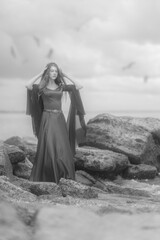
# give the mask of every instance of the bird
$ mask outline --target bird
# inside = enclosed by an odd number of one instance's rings
[[[144,83],[147,83],[149,78],[149,77],[150,76],[146,75],[143,77]]]
[[[54,52],[52,48],[50,48],[46,56],[47,58],[51,59],[53,55]]]
[[[149,76],[145,75],[143,78],[144,83],[147,83],[148,81]]]
[[[22,62],[24,64],[26,64],[29,60],[26,58],[24,58]]]
[[[13,58],[16,58],[16,54],[15,50],[13,46],[10,47],[10,52]]]
[[[121,68],[123,69],[121,70],[126,70],[131,68],[135,63],[133,60],[132,62],[131,62],[125,66]]]
[[[40,46],[40,40],[37,36],[33,35],[33,38],[36,43],[39,48]]]

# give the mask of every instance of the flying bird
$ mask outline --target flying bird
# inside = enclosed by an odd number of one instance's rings
[[[39,48],[40,46],[40,39],[36,36],[34,34],[33,38],[36,43]]]
[[[150,76],[146,75],[143,77],[144,83],[147,83],[149,78],[149,77]]]
[[[27,57],[26,59],[25,57],[22,62],[24,64],[26,64],[28,61]]]
[[[16,58],[16,54],[15,50],[13,46],[10,47],[10,52],[13,58]]]
[[[134,64],[135,66],[135,62],[133,61],[131,62],[125,66],[121,68],[123,69],[121,70],[125,70],[130,69]]]
[[[50,48],[46,56],[47,58],[51,59],[53,55],[54,52],[52,48]]]

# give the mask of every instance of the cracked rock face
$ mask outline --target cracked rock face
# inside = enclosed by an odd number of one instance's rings
[[[107,114],[101,114],[90,120],[87,125],[87,135],[85,145],[110,150],[114,152],[122,153],[128,157],[130,162],[134,164],[138,164],[143,163],[156,166],[160,170],[160,147],[159,143],[160,137],[160,120],[156,119],[151,119],[145,118],[141,119],[128,117],[120,117],[114,116]]]
[[[100,176],[101,175],[105,176],[106,178],[110,176],[111,174],[116,175],[122,172],[122,171],[128,167],[129,163],[128,157],[123,154],[118,153],[108,150],[104,150],[92,148],[88,148],[82,147],[76,149],[75,162],[76,167],[77,169],[89,171],[93,173],[98,172]]]

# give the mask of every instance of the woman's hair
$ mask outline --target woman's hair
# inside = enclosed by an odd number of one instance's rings
[[[49,75],[50,69],[53,65],[54,66],[57,68],[58,74],[56,80],[55,78],[55,83],[60,87],[65,84],[66,84],[64,79],[62,71],[61,71],[56,63],[51,63],[47,64],[46,68],[43,73],[41,79],[40,83],[39,84],[39,88],[40,92],[44,89],[45,89],[49,82]]]

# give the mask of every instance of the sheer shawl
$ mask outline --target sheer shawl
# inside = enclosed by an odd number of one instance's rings
[[[62,88],[63,91],[67,91],[69,94],[71,102],[70,105],[69,112],[67,118],[67,126],[69,135],[69,139],[72,152],[75,154],[75,150],[76,144],[77,142],[78,146],[82,145],[85,141],[86,131],[86,126],[84,118],[85,113],[79,90],[76,89],[74,85],[63,85]],[[41,95],[39,92],[38,84],[34,84],[32,90],[27,89],[27,102],[26,113],[27,115],[31,115],[32,121],[32,126],[34,135],[38,138],[41,120],[42,115],[43,111],[43,103]]]

